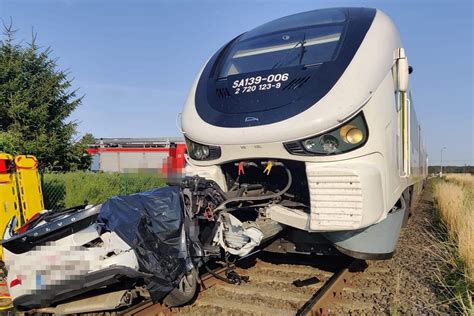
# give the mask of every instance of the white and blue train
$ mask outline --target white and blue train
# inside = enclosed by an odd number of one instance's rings
[[[16,309],[61,314],[83,313],[124,308],[139,299],[161,300],[168,306],[180,306],[192,300],[198,290],[198,269],[214,258],[233,259],[230,255],[245,256],[257,248],[275,252],[315,254],[342,254],[361,259],[386,259],[393,256],[402,225],[408,220],[413,204],[422,189],[427,172],[427,160],[421,130],[414,110],[409,87],[409,67],[406,54],[394,24],[380,10],[361,8],[340,8],[307,12],[289,16],[262,25],[233,39],[210,58],[193,85],[181,117],[182,128],[187,144],[187,174],[195,176],[182,179],[179,188],[165,188],[126,197],[113,198],[103,206],[81,206],[59,212],[43,212],[15,232],[16,218],[12,218],[2,240],[8,272],[8,285]],[[152,226],[148,212],[154,212]]]
[[[215,53],[206,63],[192,86],[181,116],[181,127],[188,146],[188,173],[213,180],[226,192],[242,192],[234,202],[226,205],[233,215],[227,227],[265,221],[279,224],[281,232],[277,240],[266,246],[268,250],[309,253],[324,253],[335,248],[346,255],[363,259],[386,259],[393,256],[401,228],[413,211],[410,207],[422,188],[427,172],[427,160],[421,128],[416,116],[409,86],[410,67],[399,33],[390,18],[380,10],[367,8],[334,8],[301,13],[281,18],[262,25],[234,38]],[[219,238],[221,246],[235,254],[247,253],[248,247],[234,243],[236,236],[225,236],[225,224]],[[241,236],[258,244],[263,239]],[[254,216],[249,215],[248,207],[253,205]],[[252,203],[236,205],[244,201]]]

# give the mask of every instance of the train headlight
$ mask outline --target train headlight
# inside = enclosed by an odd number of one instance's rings
[[[304,141],[303,140],[303,144],[306,150],[310,151],[314,151],[317,150],[318,146],[316,139],[308,139]]]
[[[297,155],[327,155],[344,153],[360,147],[364,145],[368,136],[368,132],[364,117],[362,112],[350,121],[326,133],[299,141],[288,142],[284,144],[287,150],[291,153]]]
[[[357,144],[363,140],[364,136],[363,132],[360,129],[353,125],[348,124],[348,125],[343,126],[340,130],[340,137],[344,142],[352,144]]]
[[[322,135],[320,139],[320,144],[324,151],[328,153],[332,153],[336,152],[339,145],[339,142],[337,138],[331,135]]]
[[[211,160],[219,158],[221,156],[221,152],[220,147],[216,146],[206,145],[198,143],[195,142],[187,138],[186,137],[187,151],[187,152],[191,159],[203,161],[206,160]]]

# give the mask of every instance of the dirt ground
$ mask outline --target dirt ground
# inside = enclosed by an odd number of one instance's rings
[[[369,266],[366,271],[358,276],[350,287],[345,289],[342,301],[334,306],[333,313],[348,315],[371,314],[395,314],[404,315],[441,314],[448,313],[447,307],[443,306],[435,285],[436,281],[433,273],[436,263],[433,258],[430,248],[432,241],[429,234],[433,226],[433,213],[434,205],[431,189],[427,186],[414,209],[414,213],[406,227],[402,230],[395,256],[391,260],[381,261],[369,261]]]

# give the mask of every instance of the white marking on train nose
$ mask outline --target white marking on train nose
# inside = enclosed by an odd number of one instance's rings
[[[259,119],[255,117],[246,117],[245,120],[245,122],[259,121]]]

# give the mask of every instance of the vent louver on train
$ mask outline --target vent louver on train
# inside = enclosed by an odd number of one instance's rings
[[[284,147],[286,148],[289,153],[296,155],[306,155],[306,153],[304,149],[299,142],[295,141],[296,142],[292,142],[284,143]]]
[[[358,174],[354,171],[342,168],[322,168],[316,163],[307,163],[306,170],[308,181],[308,185],[310,192],[310,203],[311,207],[310,220],[310,228],[316,230],[322,230],[336,227],[349,229],[353,229],[359,226],[362,220],[362,215],[364,203],[361,180]]]
[[[229,98],[231,95],[228,89],[226,88],[217,88],[216,91],[216,96],[220,98]]]
[[[290,81],[283,89],[284,90],[288,90],[300,88],[302,86],[312,77],[310,76],[306,76],[304,77],[296,78]]]

